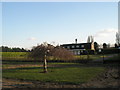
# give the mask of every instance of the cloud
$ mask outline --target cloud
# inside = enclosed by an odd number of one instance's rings
[[[35,37],[32,37],[28,38],[28,40],[35,41],[37,39]]]
[[[116,32],[118,32],[118,30],[117,29],[109,28],[111,29],[106,29],[100,30],[100,31],[95,33],[94,35],[95,41],[99,42],[100,43],[115,43],[116,36]]]
[[[105,37],[110,36],[108,35],[113,34],[117,32],[117,29],[105,29],[103,30],[102,30],[98,32],[93,36],[98,37],[103,37],[101,36]]]

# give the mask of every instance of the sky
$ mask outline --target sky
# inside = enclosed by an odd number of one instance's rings
[[[2,3],[0,3],[0,45],[2,45]]]
[[[94,36],[94,41],[98,42],[100,44],[105,43],[109,43],[114,44],[115,42],[115,35],[118,30],[118,3],[116,2],[3,2],[2,5],[2,44],[3,46],[16,47],[31,48],[36,45],[45,42],[47,42],[51,44],[57,45],[74,43],[77,37],[78,43],[86,43],[87,41],[88,36],[90,35]]]

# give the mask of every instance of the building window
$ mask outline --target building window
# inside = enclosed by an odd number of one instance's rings
[[[72,46],[72,48],[75,48],[75,46]]]
[[[76,50],[75,52],[74,52],[76,56],[77,54]]]
[[[79,48],[79,45],[77,45],[76,48]]]
[[[68,50],[70,47],[71,46],[67,46]]]
[[[82,48],[84,48],[84,45],[81,45]]]
[[[83,50],[81,50],[81,53],[83,53]]]
[[[78,51],[78,55],[80,55],[80,51]]]

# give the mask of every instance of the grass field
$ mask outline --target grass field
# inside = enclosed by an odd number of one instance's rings
[[[4,59],[7,60],[17,60],[15,59],[23,60],[27,59],[28,52],[0,52],[0,54],[2,54],[3,61]]]
[[[2,53],[2,57],[25,57],[26,56],[28,52],[0,52],[1,55]]]
[[[101,64],[97,66],[98,65],[93,65],[80,63],[66,62],[60,63],[62,62],[49,62],[47,63],[48,67],[48,71],[47,73],[43,73],[43,62],[37,61],[38,62],[30,61],[26,61],[26,59],[24,59],[27,55],[27,53],[23,52],[12,52],[7,53],[5,52],[1,55],[3,56],[2,67],[3,67],[2,72],[2,78],[9,79],[26,81],[37,81],[43,83],[53,83],[64,84],[75,85],[88,82],[92,79],[93,79],[98,75],[106,70],[105,65]],[[90,55],[90,58],[96,59],[102,58],[102,55]],[[80,55],[82,56],[77,56],[77,58],[87,58],[87,55]],[[9,59],[9,58],[10,57],[13,59]],[[108,55],[104,56],[107,57],[107,56]],[[4,59],[7,58],[8,58],[8,59]]]
[[[2,53],[2,60],[34,60],[31,58],[26,57],[28,56],[29,52],[0,52],[1,55]],[[103,55],[89,55],[89,59],[92,60],[98,59],[102,57],[103,57]],[[88,55],[81,55],[79,56],[75,56],[76,59],[80,60],[84,60],[88,59]],[[53,58],[52,57],[48,57],[48,60],[53,60]],[[104,55],[104,58],[105,57],[109,56],[108,55]]]
[[[90,80],[100,73],[104,71],[105,69],[102,67],[66,67],[62,66],[64,67],[49,67],[48,69],[48,73],[42,73],[43,69],[42,67],[27,67],[23,68],[7,69],[3,70],[3,78],[19,79],[24,80],[28,80],[37,81],[35,80],[42,82],[51,82],[56,83],[71,84],[78,84],[86,82]],[[67,64],[59,63],[59,65],[65,65]],[[68,65],[70,65],[69,63]]]

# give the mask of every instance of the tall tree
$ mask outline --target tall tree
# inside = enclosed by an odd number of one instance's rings
[[[109,43],[108,42],[107,47],[110,48],[111,44]]]
[[[97,42],[94,42],[94,46],[95,50],[97,50],[99,46]]]
[[[116,43],[119,47],[120,45],[120,32],[117,32],[116,35]]]
[[[118,48],[118,46],[115,42],[115,48]]]
[[[105,43],[103,43],[103,48],[107,48],[107,44]]]
[[[87,43],[91,43],[95,41],[94,40],[93,36],[88,36]]]

